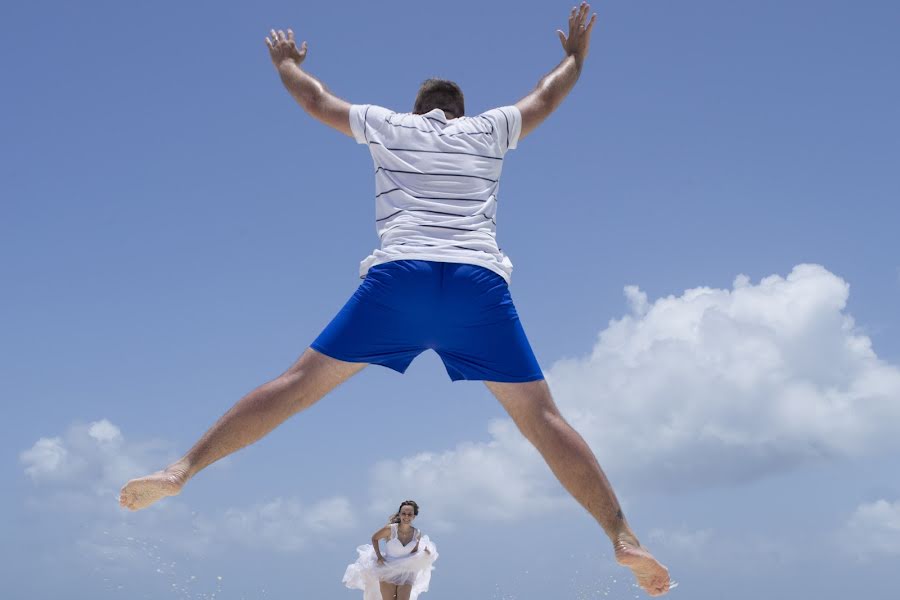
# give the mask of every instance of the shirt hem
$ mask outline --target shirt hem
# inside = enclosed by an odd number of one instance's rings
[[[377,265],[400,260],[421,260],[461,264],[470,264],[486,268],[499,275],[506,281],[509,286],[511,282],[511,275],[496,265],[489,262],[471,258],[461,258],[448,257],[444,255],[437,255],[426,253],[403,253],[405,254],[376,259],[371,263],[360,267],[359,278],[364,279],[370,268]]]

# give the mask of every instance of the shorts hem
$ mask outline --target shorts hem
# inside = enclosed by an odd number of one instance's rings
[[[543,380],[546,379],[542,373],[541,374],[516,377],[504,376],[499,376],[499,377],[492,375],[468,377],[463,376],[455,377],[452,374],[450,377],[451,381],[481,381],[501,383],[524,383]]]
[[[308,346],[312,349],[328,357],[345,362],[356,363],[361,363],[385,367],[403,375],[408,368],[409,364],[402,367],[393,366],[389,364],[381,363],[363,359],[353,358],[337,353],[325,348],[316,342],[313,342]]]

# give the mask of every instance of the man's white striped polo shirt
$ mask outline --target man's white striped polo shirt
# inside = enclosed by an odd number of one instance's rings
[[[382,246],[360,263],[360,277],[364,278],[371,266],[395,260],[410,259],[475,264],[492,270],[509,282],[513,264],[501,251],[496,241],[496,214],[503,157],[508,150],[515,148],[521,129],[521,113],[515,106],[497,108],[477,116],[448,119],[439,108],[422,115],[393,112],[375,105],[353,105],[350,112],[351,129],[358,143],[368,144],[375,166],[376,230]]]

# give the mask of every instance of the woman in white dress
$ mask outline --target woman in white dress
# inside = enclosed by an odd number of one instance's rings
[[[422,593],[428,590],[433,564],[438,556],[436,546],[412,524],[419,511],[418,505],[413,500],[405,500],[390,519],[387,525],[373,534],[372,545],[358,546],[359,559],[347,567],[343,580],[347,587],[364,590],[364,600],[415,600]],[[383,554],[379,545],[380,540],[386,540]]]

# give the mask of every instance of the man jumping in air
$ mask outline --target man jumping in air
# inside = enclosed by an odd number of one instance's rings
[[[291,368],[275,379],[250,392],[221,417],[183,457],[162,471],[128,482],[121,491],[120,505],[136,511],[164,497],[178,494],[189,479],[210,464],[262,438],[288,418],[313,404],[371,362],[403,373],[417,355],[430,348],[439,354],[451,380],[483,380],[569,493],[597,520],[613,544],[616,560],[633,571],[639,585],[651,596],[664,594],[670,587],[668,572],[639,542],[627,523],[612,488],[588,445],[560,414],[527,339],[508,289],[512,264],[497,245],[495,219],[503,157],[557,108],[576,83],[586,58],[596,15],[588,19],[590,7],[584,2],[570,13],[568,34],[557,31],[566,55],[560,64],[541,79],[536,88],[513,106],[503,106],[473,117],[465,117],[464,96],[455,82],[428,79],[418,92],[412,113],[397,113],[375,105],[352,105],[336,96],[300,67],[308,53],[305,41],[298,50],[292,31],[271,31],[266,40],[273,62],[286,88],[305,111],[323,123],[368,146],[376,166],[376,227],[382,246],[360,263],[361,284],[352,297]]]

